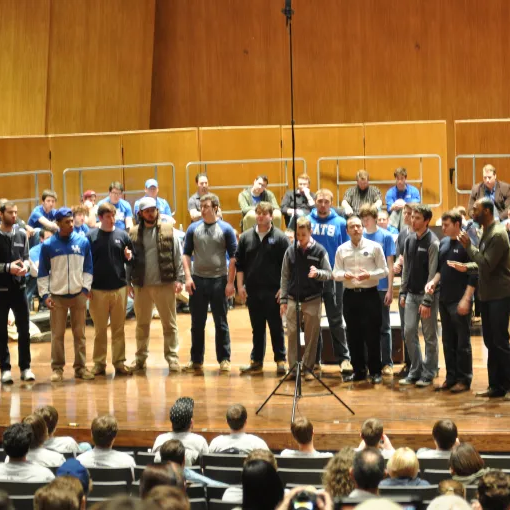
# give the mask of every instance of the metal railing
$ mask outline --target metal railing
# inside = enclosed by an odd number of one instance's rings
[[[186,166],[186,183],[187,201],[190,197],[190,179],[189,172],[190,168],[196,166],[203,167],[206,174],[207,174],[207,166],[220,165],[262,164],[271,163],[284,163],[285,182],[281,183],[268,184],[268,188],[275,188],[280,187],[288,188],[288,169],[289,163],[292,163],[292,158],[270,158],[266,159],[225,160],[203,161],[197,161],[189,162]],[[209,186],[209,191],[216,190],[239,189],[243,190],[253,185],[253,183],[247,184],[218,186]],[[303,173],[307,173],[307,166],[304,158],[295,158],[295,161],[303,164]],[[222,215],[231,214],[237,214],[242,213],[240,209],[236,210],[222,210]]]
[[[340,206],[339,185],[356,185],[358,181],[350,181],[340,180],[340,161],[372,160],[401,159],[419,159],[419,179],[409,179],[405,182],[412,184],[419,184],[421,198],[423,195],[423,159],[438,159],[438,164],[439,202],[436,204],[429,204],[431,208],[440,207],[442,204],[442,182],[441,178],[442,170],[442,161],[439,154],[408,154],[406,155],[376,155],[354,156],[340,156],[322,157],[317,160],[317,187],[320,188],[320,179],[321,163],[325,161],[336,161],[337,206]],[[395,180],[370,180],[370,184],[395,184]]]
[[[53,174],[51,170],[33,170],[29,171],[1,173],[0,172],[0,177],[16,177],[30,175],[34,175],[34,189],[35,197],[22,198],[18,199],[12,199],[17,203],[35,202],[38,203],[41,199],[39,191],[39,176],[44,175],[50,175],[50,189],[54,190],[53,189]]]
[[[83,172],[101,171],[108,170],[121,170],[137,168],[154,168],[154,179],[158,179],[158,168],[163,167],[170,167],[172,171],[172,195],[173,193],[172,213],[175,213],[177,208],[176,191],[176,178],[175,165],[171,162],[164,162],[160,163],[135,164],[123,165],[102,166],[92,167],[84,167],[66,168],[63,173],[63,183],[64,205],[67,205],[67,178],[70,173],[79,173],[79,179],[80,197],[82,197],[84,192],[83,179]],[[124,195],[128,195],[145,193],[145,189],[140,190],[132,190],[124,191]],[[103,197],[108,195],[107,191],[106,193],[97,193],[97,197]]]
[[[455,189],[458,194],[471,194],[471,189],[476,183],[476,159],[495,159],[510,158],[510,154],[458,154],[455,159]],[[459,189],[458,184],[458,161],[461,159],[472,159],[472,185],[469,190]]]

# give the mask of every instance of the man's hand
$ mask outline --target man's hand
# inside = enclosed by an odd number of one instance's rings
[[[422,319],[427,319],[431,317],[431,308],[423,305],[420,305],[419,308],[419,313]]]
[[[182,292],[183,286],[181,282],[176,281],[174,284],[174,290],[176,295],[180,294]]]
[[[364,269],[361,269],[359,273],[356,278],[357,278],[358,281],[362,281],[366,280],[370,278],[370,276],[369,272]]]
[[[405,303],[406,299],[405,296],[400,296],[399,299],[399,304],[401,308],[405,308]]]
[[[193,291],[196,290],[196,287],[192,278],[188,278],[190,279],[186,279],[185,285],[185,289],[188,293],[189,295],[193,295]]]
[[[276,300],[277,303],[281,303],[280,302],[281,289],[279,289],[276,294],[275,296]]]
[[[10,263],[10,274],[14,275],[15,276],[21,276],[21,272],[24,270],[24,266],[22,261],[19,259]],[[25,269],[25,273],[26,275],[26,271]]]
[[[318,275],[318,271],[316,267],[312,265],[309,272],[308,277],[313,279],[314,277],[315,279]]]
[[[471,240],[467,232],[463,231],[457,236],[457,239],[462,245],[466,250],[471,244]]]
[[[247,293],[245,286],[244,285],[240,287],[238,287],[238,295],[241,300],[241,301],[243,304],[245,303],[248,296]]]
[[[235,294],[235,287],[233,283],[227,283],[225,290],[225,296],[228,298],[230,298],[234,296]]]
[[[393,294],[392,289],[388,289],[388,290],[385,295],[384,300],[384,305],[389,307],[392,303],[393,298]]]
[[[467,265],[464,263],[459,262],[455,261],[447,261],[447,265],[452,268],[460,272],[467,272]]]
[[[398,262],[396,262],[393,267],[394,273],[396,275],[400,275],[400,274],[402,270],[402,265]]]
[[[287,210],[287,215],[290,216],[294,216],[295,214],[295,209],[289,208]]]
[[[463,316],[468,314],[471,310],[471,303],[470,299],[462,298],[458,304],[457,308],[457,312],[458,314]]]
[[[55,307],[55,302],[50,295],[45,300],[44,302],[47,307],[49,310],[53,310]]]
[[[397,199],[393,204],[391,208],[391,210],[401,210],[405,205],[406,204],[404,200],[402,199]]]
[[[287,304],[280,304],[280,316],[283,317],[287,314]]]
[[[351,206],[347,204],[344,208],[344,212],[346,216],[348,216],[352,215],[354,211],[353,210]]]
[[[425,285],[425,293],[432,295],[434,292],[436,287],[436,283],[432,280]]]
[[[133,299],[134,299],[135,295],[134,288],[132,285],[128,285],[127,292],[128,290],[128,296]]]
[[[35,232],[35,230],[34,228],[27,224],[25,225],[25,229],[29,238],[33,236]]]
[[[93,293],[92,289],[87,293],[84,292],[85,296],[90,300],[88,301],[92,301],[93,299]]]
[[[350,272],[346,272],[344,276],[345,279],[347,280],[351,280],[356,279],[355,275]]]
[[[132,258],[132,252],[127,245],[124,250],[124,256],[127,261],[130,261]]]

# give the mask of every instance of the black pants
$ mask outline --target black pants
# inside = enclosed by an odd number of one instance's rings
[[[488,350],[488,358],[487,363],[489,386],[491,388],[508,391],[510,390],[510,351],[508,327],[510,311],[510,297],[488,301],[481,301],[480,306],[482,322],[482,330],[484,343]]]
[[[247,289],[248,296],[247,303],[253,335],[253,346],[251,354],[251,360],[258,363],[263,363],[266,349],[266,321],[269,328],[274,356],[274,361],[285,361],[286,357],[284,334],[280,312],[280,306],[276,300],[276,294],[279,289]]]
[[[29,322],[29,308],[24,286],[23,288],[12,287],[7,291],[0,292],[0,367],[2,371],[11,370],[10,357],[8,346],[8,319],[9,309],[13,311],[18,332],[18,364],[21,370],[29,369],[31,364],[30,345]]]
[[[361,376],[367,374],[367,356],[368,358],[368,369],[372,376],[381,374],[381,359],[380,331],[382,323],[382,314],[380,300],[377,288],[364,289],[360,292],[345,288],[343,305],[344,315],[347,326],[347,339],[354,373]]]
[[[470,334],[470,324],[471,314],[459,315],[457,311],[458,303],[447,303],[439,301],[439,311],[441,319],[443,349],[446,367],[446,381],[449,386],[459,383],[463,383],[470,387],[473,376],[472,367],[472,352]]]

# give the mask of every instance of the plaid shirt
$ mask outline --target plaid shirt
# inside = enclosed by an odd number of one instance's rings
[[[354,214],[359,214],[359,211],[362,205],[366,203],[373,204],[380,199],[382,202],[382,196],[380,191],[377,187],[369,185],[367,189],[362,191],[357,185],[348,189],[345,193],[343,199],[350,205],[353,210]]]

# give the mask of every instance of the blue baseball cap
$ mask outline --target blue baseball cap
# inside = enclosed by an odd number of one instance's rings
[[[145,183],[145,188],[156,187],[158,187],[158,183],[156,179],[148,179]]]
[[[56,221],[60,221],[65,218],[71,216],[72,218],[72,211],[70,208],[66,207],[62,207],[57,210],[55,217]]]
[[[85,494],[88,494],[89,490],[90,476],[88,471],[79,461],[74,458],[71,458],[67,460],[57,469],[56,474],[57,477],[64,476],[68,475],[77,478],[81,483],[83,487]]]

